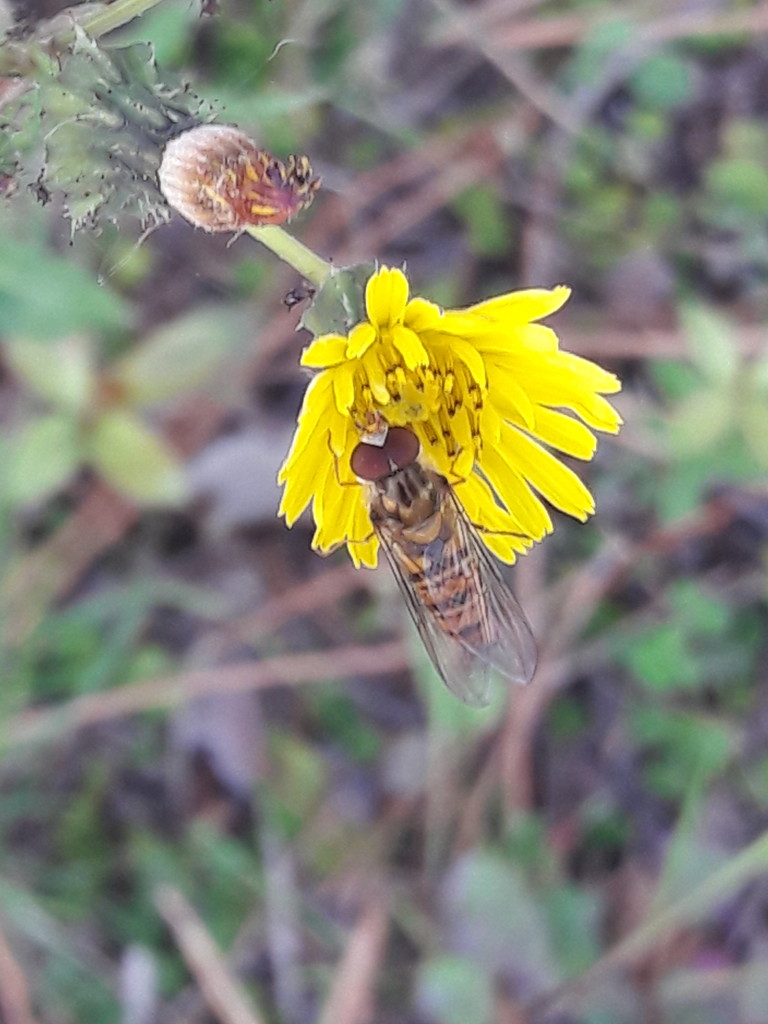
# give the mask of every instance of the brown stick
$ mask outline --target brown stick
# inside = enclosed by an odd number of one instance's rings
[[[221,1024],[262,1024],[263,1019],[254,1008],[240,985],[233,976],[224,957],[194,909],[179,890],[171,886],[162,886],[155,891],[154,898],[155,906],[173,934],[175,940],[190,971],[194,976],[207,1003]]]
[[[319,1018],[319,1024],[366,1024],[375,1017],[373,992],[376,975],[383,957],[388,924],[388,913],[385,899],[377,893],[353,929],[327,999]]]
[[[4,934],[0,930],[0,1009],[2,1013],[2,1020],[8,1024],[37,1024],[31,1008],[27,980]]]
[[[211,693],[240,692],[263,689],[279,685],[296,685],[330,678],[381,675],[406,669],[410,663],[405,646],[399,640],[374,646],[351,646],[334,650],[279,656],[267,660],[238,663],[130,684],[115,690],[78,697],[57,707],[27,711],[13,717],[6,724],[1,740],[10,746],[41,741],[97,723],[148,710],[166,707]]]

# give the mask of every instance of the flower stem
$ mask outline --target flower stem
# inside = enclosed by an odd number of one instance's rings
[[[97,38],[117,28],[139,16],[158,4],[162,0],[114,0],[109,5],[105,5],[91,14],[85,15],[80,19],[80,26],[90,37]]]
[[[247,233],[267,247],[281,259],[298,271],[307,280],[319,288],[331,275],[334,269],[331,265],[280,227],[276,225],[263,225],[258,227],[250,226],[245,229]]]
[[[22,40],[0,39],[0,76],[19,76],[32,78],[40,74],[52,74],[49,67],[52,55],[65,50],[73,43],[77,26],[95,39],[127,23],[157,5],[162,0],[114,0],[109,4],[100,5],[96,10],[82,14],[75,8],[69,9],[47,21],[41,22],[34,34]]]

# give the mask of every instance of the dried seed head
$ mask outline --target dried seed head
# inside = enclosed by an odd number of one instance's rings
[[[284,164],[257,145],[235,127],[207,124],[190,129],[167,144],[158,175],[161,190],[169,205],[193,224],[211,232],[240,231],[248,225],[280,224],[288,221],[310,204],[319,186],[319,179],[313,176],[311,165],[305,156],[290,156]]]

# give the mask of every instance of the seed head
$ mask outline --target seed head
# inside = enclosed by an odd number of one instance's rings
[[[280,224],[288,221],[310,204],[321,182],[313,174],[308,157],[291,155],[284,163],[264,150],[235,127],[207,124],[187,130],[166,145],[158,175],[160,188],[168,204],[194,225],[211,232],[240,231],[249,225]]]

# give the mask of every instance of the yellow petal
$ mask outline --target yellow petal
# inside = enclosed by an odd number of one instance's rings
[[[361,564],[371,567],[375,567],[377,560],[377,555],[379,544],[378,538],[374,532],[370,519],[366,502],[362,499],[357,501],[354,507],[351,527],[348,532],[348,551],[355,565],[359,568]]]
[[[621,417],[606,400],[601,398],[584,378],[585,376],[606,385],[616,381],[615,377],[586,360],[578,360],[577,369],[574,373],[569,360],[564,360],[565,353],[558,353],[554,356],[544,356],[522,351],[503,361],[494,359],[493,364],[499,372],[515,379],[526,392],[532,402],[549,407],[561,407],[571,409],[593,428],[615,433],[621,423]],[[582,363],[587,363],[589,368],[585,369]]]
[[[391,339],[394,346],[402,357],[408,370],[412,370],[420,366],[425,366],[429,364],[429,356],[419,336],[412,330],[401,325],[396,325],[392,330]]]
[[[534,409],[529,396],[512,373],[508,373],[496,365],[490,364],[489,368],[488,399],[486,405],[492,406],[505,418],[532,427],[534,422]]]
[[[532,546],[532,539],[524,535],[520,524],[513,515],[499,507],[489,486],[477,474],[472,474],[466,481],[455,488],[456,495],[463,507],[469,520],[476,529],[481,539],[493,553],[507,563],[514,563],[517,553],[525,551]]]
[[[524,349],[537,353],[557,353],[559,345],[557,335],[552,329],[540,324],[524,324],[519,326],[509,327],[497,325],[493,332],[487,332],[476,340],[477,347],[487,356],[491,354],[502,356],[507,353],[512,359],[517,351]]]
[[[465,310],[445,310],[437,323],[430,324],[425,330],[431,330],[438,334],[448,336],[451,340],[455,337],[470,338],[474,339],[479,335],[483,335],[498,329],[497,325],[487,318]]]
[[[537,405],[535,413],[535,421],[530,432],[551,447],[577,458],[588,460],[593,457],[597,444],[594,434],[578,421],[557,411]]]
[[[618,393],[621,389],[621,381],[613,374],[591,361],[567,352],[560,352],[559,357],[563,369],[572,373],[587,386],[600,393]]]
[[[403,322],[409,289],[407,278],[398,268],[383,267],[368,280],[366,287],[366,309],[369,321],[379,330]]]
[[[354,364],[346,363],[332,370],[332,383],[336,409],[343,415],[348,413],[355,400],[354,374],[355,370]]]
[[[314,520],[316,524],[316,537],[323,537],[328,525],[328,512],[333,506],[333,500],[329,497],[331,484],[330,482],[333,478],[333,466],[332,459],[328,458],[323,465],[317,466],[314,476],[314,494],[312,502],[312,511]],[[323,548],[327,549],[330,545],[323,543]],[[315,545],[315,541],[313,538],[313,546],[320,546]]]
[[[594,501],[590,492],[576,475],[555,457],[518,430],[508,427],[502,430],[502,444],[509,460],[514,462],[520,472],[545,498],[562,511],[582,520],[594,511]]]
[[[473,379],[481,388],[485,388],[487,380],[485,363],[482,356],[475,346],[462,338],[453,338],[450,343],[451,352],[454,356],[462,361],[467,368]]]
[[[324,368],[336,365],[344,361],[348,338],[336,335],[325,335],[317,338],[303,351],[300,361],[301,365],[314,368]]]
[[[378,347],[367,350],[362,360],[363,369],[375,401],[382,405],[386,405],[391,401],[387,385],[385,368],[382,364],[380,353]]]
[[[439,330],[442,320],[442,312],[436,304],[425,299],[417,297],[409,301],[406,306],[404,316],[404,324],[412,330],[420,334],[425,331],[432,330]]]
[[[279,514],[284,516],[288,526],[292,526],[316,494],[318,482],[325,470],[333,460],[327,445],[328,436],[326,431],[316,431],[299,458],[289,458],[281,469],[279,480],[285,484],[279,507]]]
[[[364,354],[377,339],[377,333],[374,327],[370,323],[364,322],[355,326],[350,333],[346,347],[345,358],[352,359],[358,358]]]
[[[499,448],[484,448],[479,459],[479,467],[504,505],[519,522],[524,533],[537,540],[552,530],[551,518],[542,503],[532,492],[523,476],[515,464],[510,461],[509,454],[500,446]]]
[[[309,382],[299,415],[297,428],[290,448],[278,477],[278,482],[283,482],[290,466],[301,457],[305,449],[316,437],[319,426],[334,409],[331,378],[328,374],[320,373]]]
[[[543,289],[522,290],[493,298],[472,306],[467,311],[512,326],[516,326],[545,317],[561,308],[571,294],[570,288],[562,285],[551,290]]]
[[[378,558],[379,540],[377,536],[373,535],[368,541],[353,545],[348,545],[348,550],[353,562],[357,568],[364,566],[370,568],[376,568]]]

